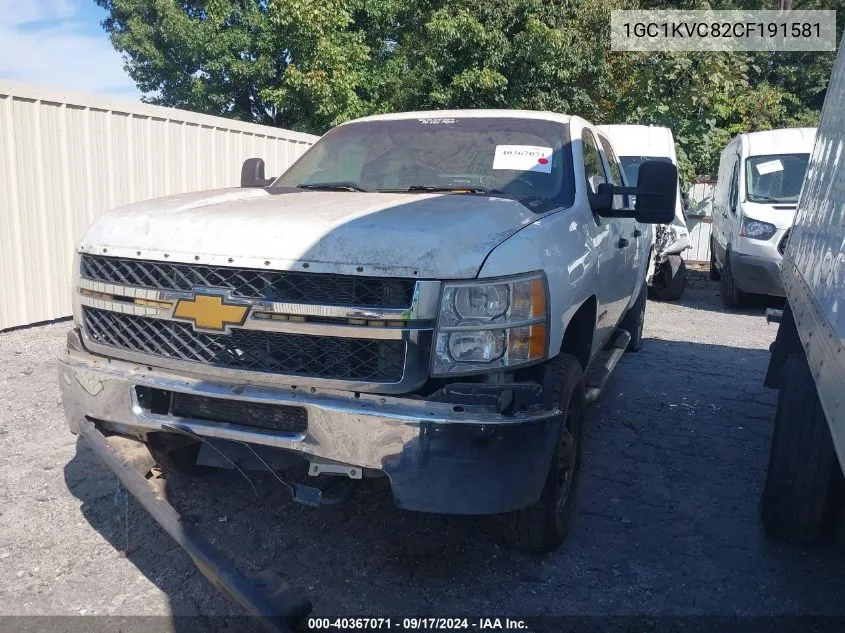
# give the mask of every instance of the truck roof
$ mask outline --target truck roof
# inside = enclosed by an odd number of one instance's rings
[[[671,130],[666,127],[646,125],[623,124],[599,125],[598,127],[609,136],[614,148],[620,156],[636,156],[669,157],[676,161],[674,141]]]
[[[553,112],[511,109],[464,109],[462,110],[441,110],[405,112],[374,115],[353,120],[346,123],[416,119],[421,118],[516,118],[544,120],[567,124],[573,116]]]
[[[815,140],[816,128],[786,128],[754,132],[744,134],[743,144],[748,147],[748,156],[796,153],[811,153]]]

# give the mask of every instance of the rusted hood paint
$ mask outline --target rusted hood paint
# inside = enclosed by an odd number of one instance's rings
[[[475,277],[487,255],[497,245],[523,227],[542,217],[514,200],[463,194],[412,194],[292,191],[275,193],[271,190],[235,188],[179,195],[132,204],[106,213],[84,234],[79,251],[164,261],[196,262],[284,270],[305,269],[315,272],[449,279]]]

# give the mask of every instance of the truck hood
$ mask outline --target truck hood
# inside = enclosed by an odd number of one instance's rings
[[[544,216],[511,199],[463,194],[425,194],[342,192],[234,188],[179,195],[140,202],[107,212],[87,231],[78,248],[80,252],[163,261],[175,261],[282,270],[305,269],[314,272],[447,279],[475,277],[490,250],[520,229]]]

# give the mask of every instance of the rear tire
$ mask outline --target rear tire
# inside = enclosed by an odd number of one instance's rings
[[[664,301],[670,301],[680,299],[684,292],[686,283],[686,268],[684,260],[680,255],[674,254],[667,257],[666,261],[659,265],[653,276],[653,280],[650,289],[649,296],[654,299]]]
[[[733,274],[730,257],[730,253],[726,252],[724,266],[721,275],[720,294],[722,302],[725,308],[732,309],[742,308],[747,302],[747,294],[738,288]]]
[[[790,354],[785,363],[775,419],[767,476],[760,504],[760,513],[767,536],[780,540],[793,540],[808,544],[817,542],[832,524],[838,505],[837,493],[841,490],[842,475],[829,429],[806,358],[802,352]]]
[[[585,405],[583,373],[578,360],[571,355],[563,353],[550,361],[546,369],[545,386],[555,395],[549,404],[557,404],[563,413],[563,420],[545,484],[539,501],[524,509],[501,516],[504,537],[508,544],[529,551],[543,553],[552,551],[557,548],[567,535],[573,514],[581,456],[582,435]]]
[[[710,243],[710,253],[709,276],[710,281],[719,281],[721,278],[721,274],[718,268],[716,263],[714,247],[712,237]]]
[[[644,281],[635,303],[629,309],[625,315],[619,327],[625,330],[631,335],[631,339],[627,347],[627,351],[636,352],[640,350],[642,346],[642,337],[648,293],[647,286]]]

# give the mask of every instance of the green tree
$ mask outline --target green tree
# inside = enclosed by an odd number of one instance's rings
[[[370,54],[362,33],[351,28],[353,3],[340,0],[178,0],[95,0],[110,13],[103,25],[116,49],[126,55],[126,68],[148,102],[245,120],[317,131],[369,110],[355,91],[367,70]]]
[[[340,122],[369,113],[421,109],[472,108],[521,108],[577,114],[597,123],[629,123],[667,125],[675,131],[684,179],[715,171],[721,149],[737,132],[816,123],[834,56],[828,53],[619,53],[610,51],[609,22],[612,8],[777,8],[778,0],[313,0],[95,0],[110,13],[104,24],[115,47],[126,55],[128,71],[150,102],[319,133]],[[793,0],[793,8],[830,8],[828,0]]]
[[[116,49],[126,56],[126,69],[150,103],[183,108],[250,121],[276,123],[274,110],[259,94],[261,86],[279,82],[286,65],[283,55],[274,49],[266,6],[258,0],[186,0],[178,3],[171,0],[95,0],[110,13],[103,25]]]

